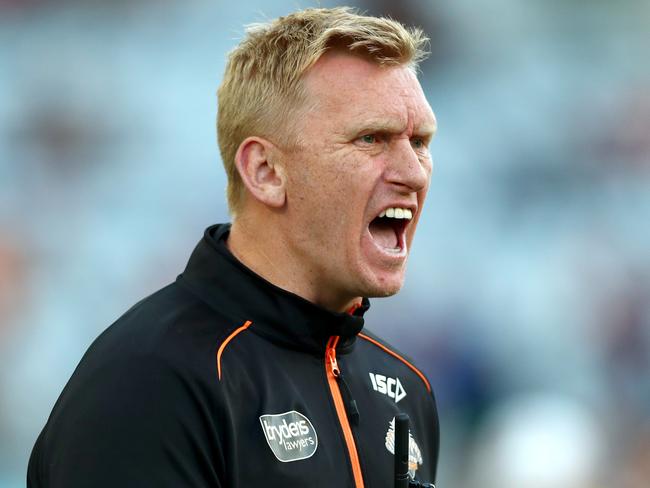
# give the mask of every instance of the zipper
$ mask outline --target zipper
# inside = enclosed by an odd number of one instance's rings
[[[353,436],[348,417],[358,422],[359,413],[348,386],[344,381],[336,357],[336,346],[340,340],[339,336],[332,336],[328,341],[325,354],[325,365],[328,383],[331,392],[339,422],[343,431],[345,441],[350,459],[356,488],[364,488],[364,483],[361,468],[355,441]],[[342,385],[348,399],[347,403],[342,397],[340,385]]]
[[[330,368],[338,383],[342,394],[342,398],[348,418],[352,423],[354,425],[358,425],[360,416],[356,402],[353,397],[349,387],[343,376],[343,373],[340,369],[337,362],[335,348],[331,348],[329,351]]]

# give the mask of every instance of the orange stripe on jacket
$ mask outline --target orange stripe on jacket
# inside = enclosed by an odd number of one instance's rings
[[[424,374],[420,372],[417,368],[408,361],[398,354],[374,339],[364,334],[360,333],[359,332],[358,336],[372,343],[386,352],[396,358],[402,362],[419,376],[425,384],[428,391],[431,392],[431,388],[429,383]]]
[[[247,329],[253,323],[250,321],[246,321],[242,326],[238,328],[229,335],[224,341],[219,348],[217,354],[217,361],[218,377],[221,381],[221,357],[224,350],[228,343],[236,336],[240,333]]]
[[[338,368],[336,361],[336,347],[340,341],[340,336],[332,336],[328,341],[326,348],[325,361],[325,367],[327,374],[328,383],[339,422],[344,435],[345,442],[348,452],[353,473],[355,488],[365,488],[358,452],[352,431],[349,422],[337,379],[334,372],[334,367]]]

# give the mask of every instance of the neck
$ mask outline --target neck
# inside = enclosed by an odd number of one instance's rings
[[[319,282],[320,273],[301,262],[300,257],[295,255],[286,244],[279,226],[271,225],[271,219],[267,216],[261,220],[238,216],[233,222],[227,242],[227,246],[232,253],[239,261],[258,275],[276,286],[295,294],[315,304],[334,312],[345,312],[361,301],[359,297],[342,296],[330,287]],[[272,235],[269,229],[273,229]]]

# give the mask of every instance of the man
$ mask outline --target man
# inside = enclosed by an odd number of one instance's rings
[[[438,453],[437,415],[428,380],[404,356],[363,328],[368,298],[393,295],[402,287],[408,252],[429,184],[431,168],[428,146],[437,125],[414,72],[426,39],[419,30],[408,30],[395,21],[358,15],[346,8],[305,10],[250,29],[246,37],[231,54],[219,93],[218,136],[228,180],[228,197],[234,223],[209,227],[177,281],[134,306],[94,342],[66,386],[34,448],[28,471],[29,487],[121,486],[196,487],[393,487],[394,416],[403,411],[411,417],[409,469],[412,479],[434,482]]]

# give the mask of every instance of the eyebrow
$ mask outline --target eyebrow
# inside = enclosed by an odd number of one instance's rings
[[[414,129],[414,133],[420,135],[432,137],[436,134],[437,130],[437,122],[427,122],[419,126]]]
[[[401,122],[391,122],[384,119],[369,119],[355,125],[351,130],[354,133],[370,132],[389,133],[398,134],[404,132],[405,128]],[[437,130],[437,124],[431,121],[427,121],[413,128],[413,134],[420,136],[434,136]]]

